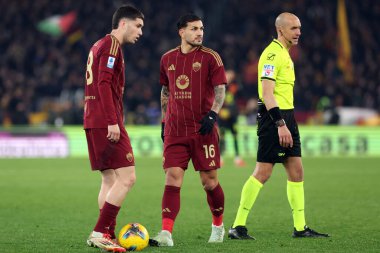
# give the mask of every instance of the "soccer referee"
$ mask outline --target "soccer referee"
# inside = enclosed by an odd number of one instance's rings
[[[294,66],[288,50],[297,44],[301,33],[301,23],[296,15],[289,13],[282,13],[276,19],[275,24],[278,37],[267,46],[260,57],[258,67],[258,80],[259,106],[257,118],[258,122],[258,148],[256,168],[244,185],[242,190],[240,203],[234,223],[230,229],[228,236],[232,239],[256,239],[248,234],[246,226],[247,217],[263,185],[271,176],[275,163],[282,163],[287,173],[287,197],[293,213],[294,228],[293,237],[328,237],[328,234],[319,233],[306,226],[304,208],[303,168],[301,158],[301,148],[300,137],[297,124],[294,117],[293,92],[295,77]]]

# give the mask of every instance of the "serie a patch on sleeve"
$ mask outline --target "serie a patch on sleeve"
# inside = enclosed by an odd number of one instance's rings
[[[275,66],[267,64],[266,63],[263,67],[262,75],[260,76],[265,77],[269,77],[273,78],[275,69]]]
[[[108,59],[107,63],[107,67],[111,69],[114,67],[115,59],[114,57],[109,56]]]

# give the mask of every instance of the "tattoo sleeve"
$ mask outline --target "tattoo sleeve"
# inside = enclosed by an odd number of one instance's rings
[[[161,92],[161,105],[162,119],[164,119],[166,114],[168,101],[169,99],[169,90],[167,86],[163,86]]]
[[[215,99],[212,106],[211,110],[215,111],[216,113],[220,113],[219,112],[223,105],[225,97],[225,85],[223,84],[224,85],[219,85],[214,88],[215,95]]]

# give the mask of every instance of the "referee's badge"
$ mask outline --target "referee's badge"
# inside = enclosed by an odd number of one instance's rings
[[[267,64],[266,64],[263,66],[262,77],[273,77],[274,75],[275,66]]]

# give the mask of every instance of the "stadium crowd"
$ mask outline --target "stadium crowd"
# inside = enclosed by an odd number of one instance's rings
[[[126,122],[130,124],[158,124],[160,120],[160,106],[159,63],[161,55],[178,44],[176,25],[178,15],[192,11],[203,17],[205,28],[204,44],[218,51],[222,56],[226,69],[236,70],[239,87],[236,97],[240,113],[254,119],[257,94],[257,66],[259,54],[272,38],[277,36],[272,22],[280,12],[287,11],[296,13],[302,22],[302,32],[300,44],[291,51],[296,71],[295,102],[297,112],[300,117],[313,115],[315,111],[326,109],[320,106],[346,106],[368,108],[378,110],[380,106],[380,73],[377,68],[380,61],[380,36],[375,25],[380,15],[380,4],[377,0],[346,1],[351,41],[353,69],[353,83],[346,82],[340,69],[337,68],[337,53],[339,45],[337,42],[336,1],[316,1],[308,0],[263,2],[256,0],[221,0],[215,5],[206,0],[182,1],[113,1],[101,0],[93,2],[72,0],[60,1],[38,0],[34,1],[20,0],[12,1],[0,0],[0,5],[3,12],[0,19],[0,124],[82,124],[83,94],[88,50],[97,39],[111,31],[111,16],[115,9],[123,3],[133,3],[144,12],[146,18],[141,41],[136,45],[124,47],[126,66],[126,90],[125,94]],[[77,17],[75,22],[68,34],[58,37],[40,32],[37,28],[38,22],[53,15],[61,15],[75,10]],[[320,103],[328,99],[329,103]]]

